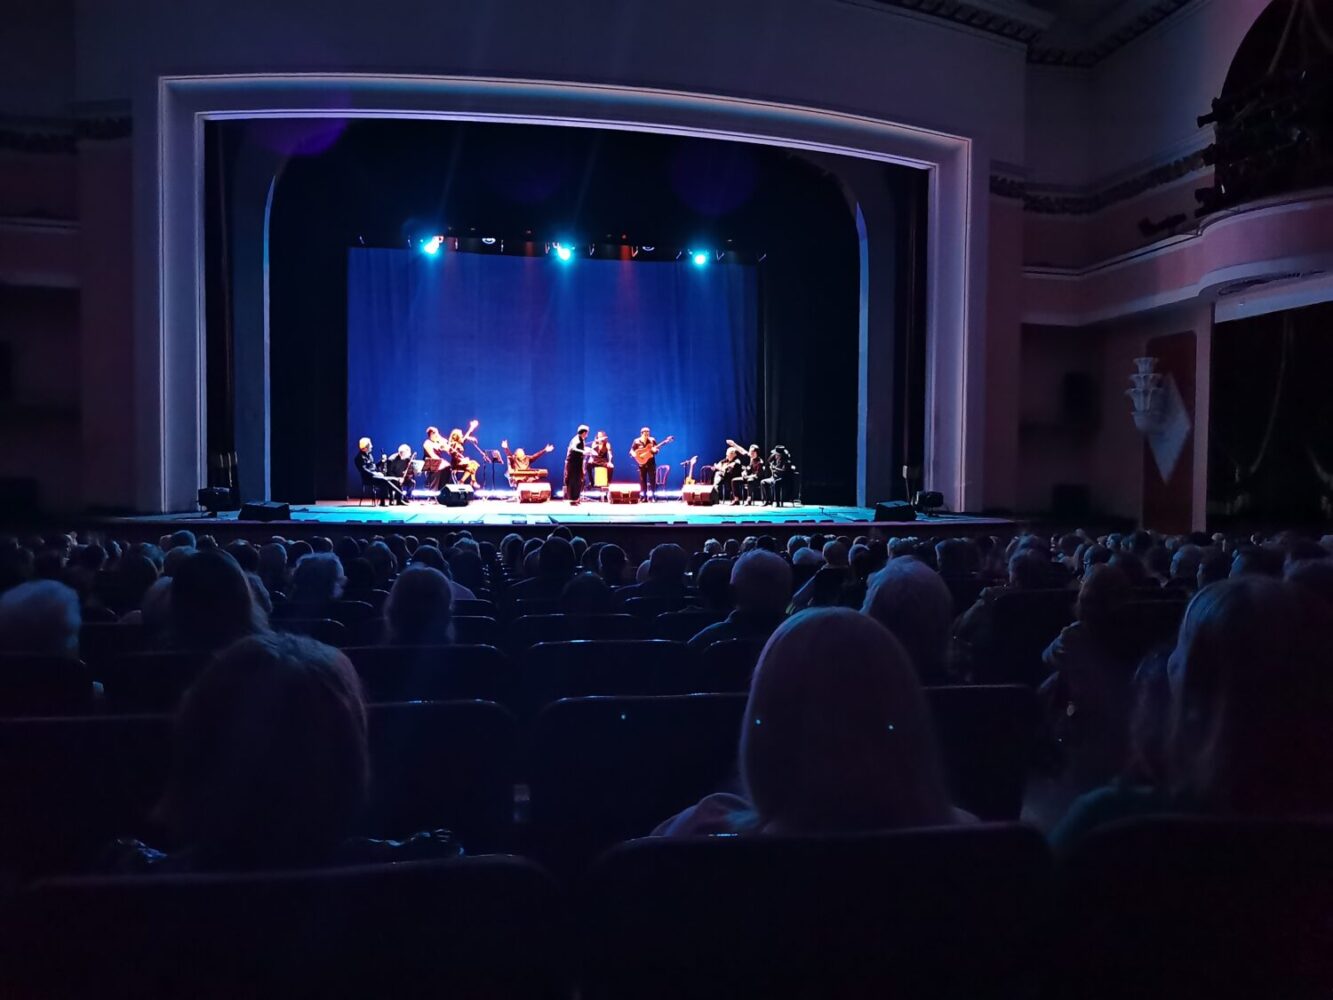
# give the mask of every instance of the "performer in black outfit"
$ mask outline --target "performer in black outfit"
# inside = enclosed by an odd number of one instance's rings
[[[748,450],[748,456],[742,459],[741,475],[732,484],[738,496],[743,495],[746,503],[751,504],[761,501],[761,482],[766,476],[766,468],[758,444],[752,444]]]
[[[640,491],[640,502],[646,502],[650,497],[650,492],[655,500],[656,472],[655,449],[658,443],[652,436],[649,427],[643,427],[639,437],[635,439],[630,448],[632,454],[647,454],[648,458],[639,465]]]
[[[769,476],[760,482],[763,497],[767,503],[779,503],[785,498],[784,491],[789,483],[794,483],[797,473],[789,452],[783,445],[776,445],[769,457]]]
[[[405,494],[409,494],[415,485],[415,476],[414,453],[406,443],[400,445],[396,452],[381,461],[381,470],[392,480],[398,483]]]
[[[580,425],[568,446],[567,452],[564,483],[565,497],[573,505],[578,505],[581,493],[584,475],[585,443],[590,428],[586,425]]]
[[[607,471],[606,478],[608,485],[612,481],[614,470],[614,462],[612,450],[609,439],[604,431],[599,430],[594,437],[591,446],[591,453],[588,458],[587,465],[587,486],[595,486],[595,469],[603,466]]]
[[[381,506],[388,506],[391,497],[393,503],[401,505],[407,504],[402,489],[388,477],[379,472],[372,454],[373,443],[369,437],[362,437],[358,443],[358,451],[354,460],[359,472],[363,485],[370,488],[374,497],[379,501]]]

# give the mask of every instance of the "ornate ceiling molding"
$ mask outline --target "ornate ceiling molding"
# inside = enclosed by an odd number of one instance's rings
[[[989,176],[990,193],[998,197],[1022,200],[1024,211],[1050,215],[1089,215],[1200,170],[1206,166],[1201,149],[1096,190],[1075,191],[1042,189],[1009,172],[994,172]]]

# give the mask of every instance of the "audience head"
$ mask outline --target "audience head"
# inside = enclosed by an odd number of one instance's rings
[[[739,557],[731,567],[730,583],[737,610],[749,614],[769,616],[781,616],[792,598],[792,572],[786,561],[776,554],[761,550],[754,550]]]
[[[159,813],[200,868],[276,867],[317,862],[327,857],[347,835],[365,801],[369,775],[365,709],[357,676],[343,653],[302,636],[275,633],[245,638],[223,650],[185,695],[177,716],[175,752],[170,780]]]
[[[725,540],[723,544],[723,554],[729,558],[735,558],[740,552],[740,541],[733,537]]]
[[[221,551],[195,553],[185,560],[172,578],[169,614],[173,644],[178,648],[215,651],[241,638],[266,631],[267,623],[251,592],[249,581],[234,559]]]
[[[848,568],[848,549],[841,541],[832,540],[825,543],[822,552],[825,564],[835,568]]]
[[[567,539],[557,535],[553,535],[540,545],[538,560],[538,575],[544,578],[554,580],[565,580],[572,576],[578,566],[573,547]]]
[[[1120,624],[1122,611],[1133,597],[1133,589],[1128,578],[1121,569],[1114,565],[1094,565],[1084,577],[1075,604],[1076,618],[1087,627],[1091,634],[1107,643],[1113,639]]]
[[[1172,581],[1183,583],[1192,588],[1196,585],[1197,576],[1203,557],[1203,551],[1199,546],[1189,543],[1185,543],[1178,547],[1172,556],[1169,574]]]
[[[614,612],[613,594],[609,586],[600,576],[590,573],[578,573],[567,582],[561,592],[560,605],[563,611],[575,614],[604,614]]]
[[[1277,578],[1281,578],[1284,566],[1285,554],[1280,548],[1267,546],[1247,546],[1237,552],[1232,562],[1229,577],[1234,578],[1247,575],[1259,575]]]
[[[623,584],[627,558],[626,554],[620,546],[613,544],[606,544],[599,549],[598,556],[598,566],[600,574],[609,586],[617,586]]]
[[[733,598],[731,590],[732,563],[728,559],[717,557],[706,560],[696,573],[696,584],[701,598],[705,607],[714,610],[726,610],[732,606]]]
[[[1172,694],[1168,763],[1172,793],[1181,800],[1208,811],[1257,815],[1326,814],[1333,806],[1333,744],[1328,735],[1333,724],[1333,684],[1329,683],[1326,659],[1332,642],[1328,611],[1298,587],[1259,574],[1247,574],[1203,588],[1189,604],[1167,667]]]
[[[453,641],[452,617],[453,607],[453,594],[448,578],[439,570],[423,564],[415,563],[406,568],[395,581],[385,601],[383,610],[389,642],[396,645],[444,645]]]
[[[319,552],[302,557],[293,570],[289,597],[295,603],[323,605],[341,598],[346,581],[342,564],[332,552]]]
[[[650,553],[648,577],[654,582],[672,584],[680,583],[687,569],[688,557],[683,548],[673,543],[656,545]]]
[[[82,620],[78,595],[72,588],[54,580],[37,580],[20,584],[0,595],[0,651],[8,653],[26,653],[57,656],[77,659],[79,654],[79,636]]]
[[[976,574],[979,569],[979,554],[975,544],[966,539],[956,538],[949,538],[936,542],[935,553],[939,573],[946,578],[964,578]]]
[[[1037,547],[1019,548],[1008,561],[1008,577],[1010,585],[1019,589],[1040,589],[1048,586],[1050,579],[1050,567],[1049,558]]]
[[[1303,589],[1313,596],[1324,601],[1333,609],[1333,559],[1309,559],[1287,564],[1285,579]]]
[[[761,652],[753,677],[739,746],[742,781],[761,828],[775,833],[810,834],[871,830],[947,823],[952,816],[925,701],[910,661],[900,644],[877,622],[848,608],[805,611],[780,625]]]
[[[896,637],[911,658],[922,681],[934,684],[944,677],[945,654],[954,613],[952,594],[940,575],[915,558],[893,559],[871,577],[861,611],[877,621]]]

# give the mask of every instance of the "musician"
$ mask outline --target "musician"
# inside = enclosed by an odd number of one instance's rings
[[[612,449],[607,435],[604,430],[599,430],[594,437],[587,463],[588,469],[588,485],[595,485],[595,469],[600,466],[607,470],[607,484],[611,482],[613,478],[614,463]]]
[[[426,438],[422,447],[428,474],[427,485],[428,489],[438,492],[441,488],[444,468],[452,464],[447,443],[441,435],[438,427],[430,426],[426,430]]]
[[[587,451],[586,439],[590,429],[587,425],[579,425],[575,436],[570,440],[567,451],[564,481],[565,498],[573,505],[579,505],[584,476],[584,463]]]
[[[765,502],[770,503],[781,502],[784,498],[783,493],[788,483],[793,482],[798,474],[788,450],[782,445],[776,445],[768,458],[770,476],[760,481],[761,492]]]
[[[730,440],[724,459],[714,465],[714,484],[720,497],[725,498],[730,496],[734,504],[740,502],[736,484],[743,473],[744,464],[742,459],[743,449]]]
[[[399,483],[400,488],[409,495],[415,483],[415,476],[414,453],[405,442],[400,445],[394,455],[382,460],[382,471],[390,478]]]
[[[510,472],[544,472],[545,470],[531,470],[531,463],[546,454],[554,450],[554,445],[548,444],[534,453],[527,453],[521,448],[511,452],[506,439],[501,442],[501,446],[505,454]]]
[[[640,435],[631,443],[631,452],[638,458],[646,455],[646,460],[642,460],[638,470],[641,488],[639,502],[646,502],[651,498],[655,500],[656,472],[656,451],[659,446],[657,440],[652,437],[650,428],[645,426],[641,430]]]
[[[740,475],[733,485],[739,494],[743,494],[747,505],[761,501],[761,483],[766,475],[766,465],[762,457],[761,450],[757,444],[752,444],[749,448],[746,456],[742,456]]]
[[[403,492],[396,483],[378,470],[372,454],[373,442],[369,437],[361,437],[358,443],[358,452],[354,459],[355,464],[358,469],[363,486],[368,487],[381,506],[388,506],[391,500],[395,504],[401,505],[406,503]]]
[[[465,442],[470,441],[477,444],[477,439],[472,433],[478,423],[473,420],[466,435],[461,428],[455,428],[451,430],[447,444],[451,470],[463,473],[458,483],[466,485],[475,483],[479,463],[475,460],[467,457],[465,453]]]

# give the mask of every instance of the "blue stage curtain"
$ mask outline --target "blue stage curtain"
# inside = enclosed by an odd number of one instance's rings
[[[700,466],[722,456],[726,438],[746,439],[755,435],[758,324],[755,271],[748,265],[577,259],[564,264],[551,257],[511,257],[441,251],[436,257],[409,250],[353,248],[348,256],[348,479],[350,496],[361,489],[350,462],[359,436],[370,435],[377,455],[406,442],[419,456],[426,426],[437,425],[443,434],[479,418],[478,438],[489,451],[507,437],[511,448],[534,450],[550,442],[557,450],[542,461],[558,490],[566,445],[580,422],[609,433],[615,453],[617,480],[638,480],[627,446],[646,423],[659,439],[674,433],[676,440],[658,459],[673,466],[668,486],[679,487],[684,473],[678,463],[697,453]]]

